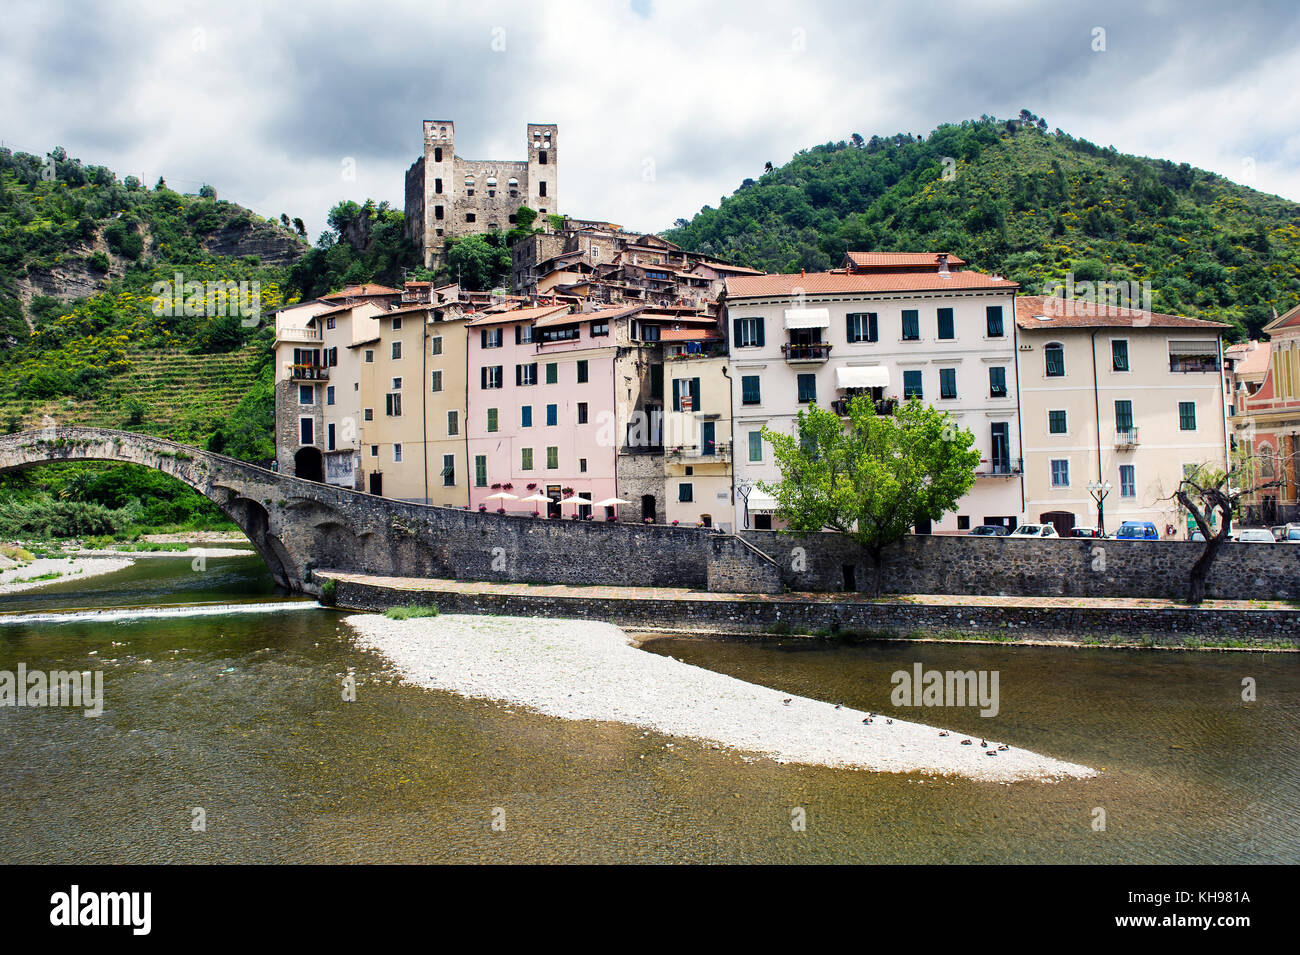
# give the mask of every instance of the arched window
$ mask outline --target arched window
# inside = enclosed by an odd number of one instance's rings
[[[1062,344],[1053,342],[1048,344],[1044,347],[1045,367],[1045,373],[1047,377],[1063,377],[1065,373],[1064,351]]]
[[[486,182],[486,185],[491,188],[492,187],[496,187],[497,181],[495,177],[489,177]]]
[[[1262,479],[1271,480],[1275,478],[1275,468],[1273,450],[1269,444],[1260,444],[1258,451],[1258,460],[1259,474]]]

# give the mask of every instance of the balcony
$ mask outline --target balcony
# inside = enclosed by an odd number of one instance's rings
[[[1170,372],[1177,373],[1219,372],[1220,368],[1217,355],[1183,355],[1183,356],[1170,356]]]
[[[819,342],[811,343],[786,343],[781,346],[786,362],[792,364],[819,364],[824,363],[829,359],[830,343]]]
[[[897,398],[872,399],[868,398],[868,402],[874,405],[876,416],[892,416],[896,411],[899,403]],[[840,417],[848,417],[851,397],[847,397],[831,400],[831,410]]]
[[[1023,472],[1023,459],[1018,458],[1013,460],[1002,458],[994,458],[993,462],[981,461],[975,478],[1006,478],[1013,477]]]
[[[322,333],[318,329],[303,327],[287,326],[276,329],[276,342],[318,343],[322,341]]]
[[[290,380],[297,381],[321,381],[328,380],[329,374],[328,367],[316,365],[302,364],[295,364],[290,366]]]
[[[1139,442],[1139,435],[1137,426],[1126,429],[1121,429],[1117,430],[1116,435],[1115,445],[1117,449],[1134,448],[1138,446]]]
[[[731,441],[717,441],[711,449],[702,449],[696,446],[682,446],[672,448],[667,455],[670,459],[681,460],[689,460],[707,464],[712,461],[725,462],[730,461],[731,451]]]

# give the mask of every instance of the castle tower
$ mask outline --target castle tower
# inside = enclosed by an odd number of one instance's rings
[[[425,120],[424,125],[424,239],[423,244],[425,265],[429,266],[441,257],[449,223],[455,221],[454,158],[454,122]]]
[[[531,124],[527,125],[527,176],[528,192],[527,205],[541,214],[556,214],[560,211],[558,203],[558,127],[554,124]]]

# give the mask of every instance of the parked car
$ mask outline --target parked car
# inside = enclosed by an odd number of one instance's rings
[[[1154,523],[1149,521],[1124,521],[1115,535],[1116,540],[1160,540],[1160,535]]]
[[[1300,543],[1300,523],[1288,523],[1285,527],[1284,535],[1279,540],[1289,543]]]
[[[1059,534],[1054,526],[1050,524],[1021,524],[1008,536],[1012,538],[1058,538]]]
[[[1245,528],[1241,529],[1236,539],[1240,542],[1245,543],[1254,543],[1273,544],[1277,542],[1271,530],[1267,528],[1259,527],[1257,528]]]
[[[1069,537],[1074,538],[1098,538],[1101,536],[1097,529],[1086,527],[1076,527],[1071,529]]]
[[[1281,541],[1285,539],[1287,530],[1287,525],[1276,525],[1269,528],[1276,542],[1277,541]]]
[[[1008,528],[1003,525],[986,525],[975,526],[970,532],[971,536],[1007,536],[1010,532]]]
[[[1190,534],[1188,540],[1194,542],[1204,542],[1205,538],[1200,529],[1195,529]]]

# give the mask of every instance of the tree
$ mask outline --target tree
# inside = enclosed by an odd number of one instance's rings
[[[217,193],[214,187],[206,183],[201,185],[198,194],[200,198],[215,200],[217,197]]]
[[[799,413],[794,436],[763,428],[764,438],[770,442],[783,477],[779,484],[759,483],[759,487],[777,499],[776,516],[794,533],[836,532],[853,539],[868,555],[874,569],[874,595],[881,595],[883,549],[903,538],[918,522],[941,519],[973,485],[981,454],[972,448],[974,436],[959,428],[950,416],[913,399],[889,415],[878,415],[873,401],[859,396],[849,401],[847,428],[838,415],[813,405]]]
[[[489,235],[473,234],[452,240],[447,253],[448,271],[451,278],[459,283],[462,288],[473,290],[487,290],[498,286],[510,272],[512,261],[509,250],[498,243],[499,234]]]
[[[301,238],[306,238],[307,232],[303,219],[299,217],[296,217],[292,220],[294,229]]]

